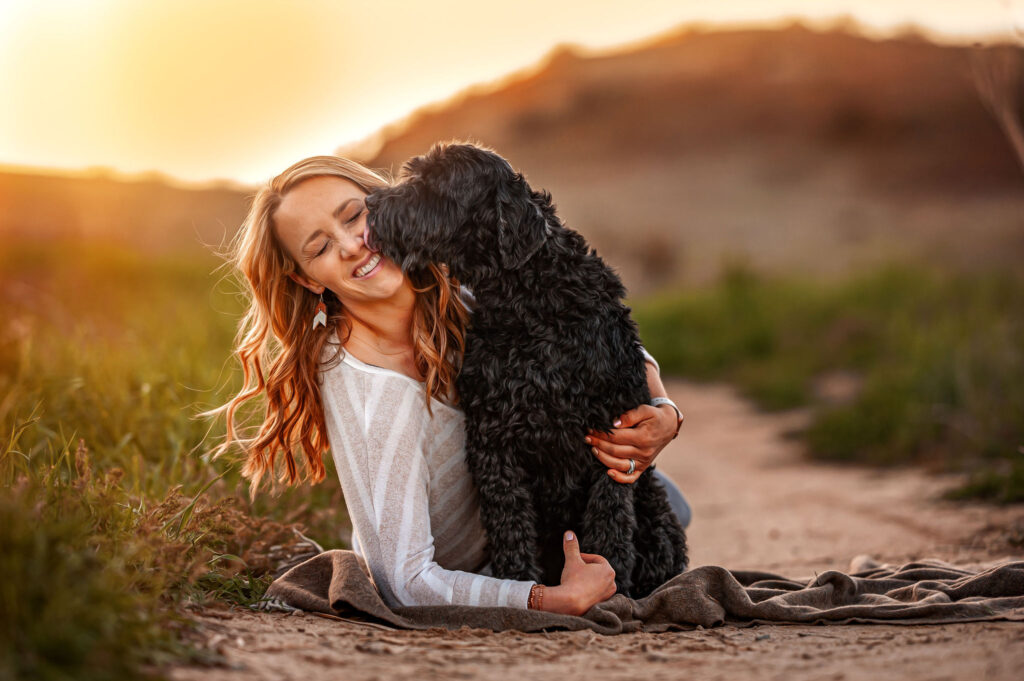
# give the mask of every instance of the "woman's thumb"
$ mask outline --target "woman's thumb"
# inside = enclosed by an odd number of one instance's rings
[[[566,531],[563,536],[563,546],[566,563],[573,562],[582,562],[578,540],[572,531]]]

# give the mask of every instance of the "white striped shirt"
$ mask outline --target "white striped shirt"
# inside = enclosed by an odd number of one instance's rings
[[[426,410],[423,384],[398,372],[370,365],[343,351],[340,363],[322,373],[321,395],[330,445],[353,528],[353,549],[365,559],[385,603],[392,606],[455,604],[526,608],[532,581],[501,580],[478,572],[487,570],[486,536],[480,519],[477,493],[465,461],[463,412],[436,399],[431,401],[432,417]],[[329,343],[338,343],[334,333]]]

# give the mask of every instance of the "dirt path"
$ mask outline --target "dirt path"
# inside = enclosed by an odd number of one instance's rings
[[[493,633],[476,630],[409,632],[362,626],[318,617],[205,609],[198,616],[210,646],[224,654],[236,668],[175,668],[169,675],[177,681],[194,680],[321,679],[371,680],[404,677],[430,679],[602,679],[731,679],[743,676],[786,679],[1017,679],[1024,664],[1024,626],[1014,622],[910,627],[882,625],[726,627],[682,633],[599,636],[589,632],[541,634]],[[677,481],[693,507],[695,517],[688,531],[692,566],[715,564],[737,569],[756,568],[799,578],[827,568],[848,570],[851,559],[864,553],[886,563],[932,556],[960,563],[981,562],[1020,554],[995,527],[1007,527],[1024,519],[1024,509],[936,501],[936,495],[956,482],[956,477],[933,477],[916,470],[884,472],[806,463],[798,445],[784,435],[807,421],[806,411],[769,415],[759,413],[727,387],[672,382],[667,388],[687,416],[680,437],[659,456],[659,467]]]

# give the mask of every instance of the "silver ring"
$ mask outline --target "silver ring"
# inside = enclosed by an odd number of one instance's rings
[[[636,463],[634,459],[629,459],[630,465],[628,470],[625,475],[632,475],[634,472],[636,468]]]

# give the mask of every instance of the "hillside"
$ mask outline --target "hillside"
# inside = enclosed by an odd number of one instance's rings
[[[119,242],[128,246],[155,251],[197,251],[203,244],[219,245],[235,232],[247,210],[247,194],[239,189],[224,187],[189,188],[172,185],[159,178],[125,180],[103,175],[89,176],[68,176],[7,172],[0,172],[0,234],[8,238],[73,241],[84,239]]]
[[[866,262],[904,254],[943,259],[954,265],[979,266],[1010,264],[1024,253],[1024,176],[1000,129],[982,104],[971,77],[970,48],[935,45],[915,36],[878,42],[839,31],[817,33],[796,25],[780,31],[703,32],[685,29],[639,49],[591,57],[557,49],[540,69],[421,110],[379,134],[380,148],[361,160],[396,171],[403,159],[426,150],[435,140],[472,139],[493,147],[524,172],[532,184],[550,189],[567,223],[585,234],[606,258],[618,266],[633,290],[645,290],[677,279],[700,280],[715,274],[724,256],[743,253],[762,266],[829,274]],[[347,150],[357,155],[366,143]]]

